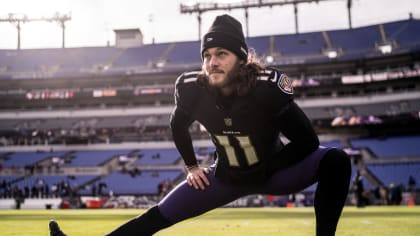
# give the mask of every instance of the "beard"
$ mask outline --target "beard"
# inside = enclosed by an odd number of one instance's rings
[[[222,79],[222,81],[217,82],[213,83],[211,78],[209,77],[211,76],[205,76],[207,77],[208,85],[213,88],[220,89],[222,89],[232,87],[236,85],[240,80],[239,72],[241,67],[241,63],[237,61],[230,71],[226,72],[219,76],[223,76],[226,77]]]
[[[238,62],[233,67],[233,68],[224,75],[225,77],[222,83],[211,84],[209,76],[207,76],[203,70],[198,77],[198,83],[207,88],[214,93],[220,93],[224,89],[230,89],[239,96],[243,96],[249,93],[256,85],[257,77],[259,76],[259,72],[264,69],[260,64],[256,63],[251,63],[245,64]]]

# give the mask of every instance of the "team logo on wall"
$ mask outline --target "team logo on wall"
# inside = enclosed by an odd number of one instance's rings
[[[278,87],[284,92],[289,94],[293,94],[293,88],[291,79],[285,74],[281,74],[280,78],[277,83]]]

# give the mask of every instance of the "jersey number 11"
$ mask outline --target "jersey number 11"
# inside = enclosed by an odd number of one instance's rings
[[[258,158],[254,147],[251,143],[249,136],[233,136],[238,142],[240,147],[245,155],[246,160],[248,165],[250,166],[258,162]],[[239,163],[238,158],[235,152],[235,146],[232,145],[229,140],[228,136],[224,135],[215,135],[217,141],[220,145],[224,147],[227,157],[230,166],[239,167]]]

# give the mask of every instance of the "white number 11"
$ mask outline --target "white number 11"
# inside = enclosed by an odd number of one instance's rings
[[[258,158],[256,154],[255,150],[250,141],[249,136],[233,136],[239,143],[241,148],[243,149],[247,162],[249,166],[254,164],[258,162]],[[215,135],[216,138],[219,144],[223,146],[225,150],[228,160],[230,166],[236,166],[236,167],[240,166],[234,148],[229,141],[228,136],[221,136]]]

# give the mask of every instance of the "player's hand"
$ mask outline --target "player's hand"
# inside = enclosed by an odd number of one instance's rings
[[[204,190],[205,188],[205,186],[209,186],[211,184],[210,183],[206,176],[209,172],[208,168],[200,167],[201,166],[197,166],[188,169],[187,180],[188,185],[194,187],[195,189],[199,189]]]

